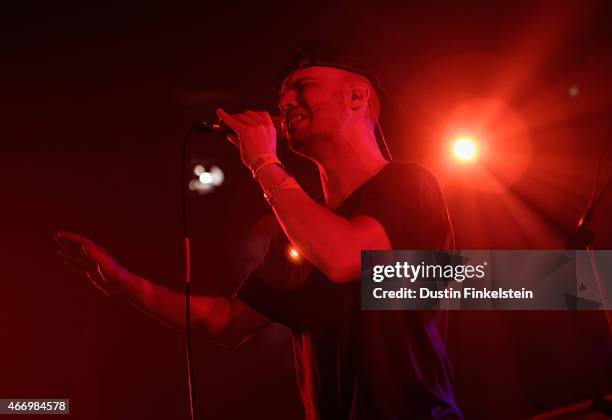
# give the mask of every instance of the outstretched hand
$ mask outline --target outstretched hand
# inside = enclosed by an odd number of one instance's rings
[[[55,235],[55,240],[59,245],[58,254],[64,258],[64,264],[73,270],[89,279],[93,285],[106,295],[115,295],[120,294],[121,287],[129,273],[110,253],[89,239],[73,233],[61,231]]]

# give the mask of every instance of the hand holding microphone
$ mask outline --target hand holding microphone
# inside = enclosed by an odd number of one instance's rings
[[[235,134],[237,133],[221,120],[215,121],[203,120],[193,125],[192,129],[199,132],[209,134]],[[279,137],[283,134],[283,129],[282,124],[279,117],[274,116],[270,116],[277,131],[277,136]]]
[[[282,132],[282,128],[278,118],[270,116],[268,112],[262,112],[247,111],[243,113],[235,114],[229,114],[220,108],[216,112],[221,122],[207,126],[215,132],[219,132],[226,133],[229,140],[240,149],[241,159],[244,164],[250,168],[253,161],[260,156],[265,155],[271,155],[276,156],[277,133]],[[204,128],[207,124],[200,123]]]

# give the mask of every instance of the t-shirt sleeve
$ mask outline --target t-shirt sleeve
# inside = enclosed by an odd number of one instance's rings
[[[264,315],[273,321],[281,323],[291,328],[296,328],[303,327],[304,316],[299,314],[297,309],[300,302],[295,300],[295,292],[276,288],[270,286],[260,277],[253,273],[240,285],[236,293],[239,298],[258,312]]]
[[[417,165],[398,165],[395,170],[391,171],[369,186],[363,197],[361,206],[353,216],[366,215],[376,219],[383,227],[391,243],[393,249],[425,249],[429,250],[444,249],[451,249],[453,245],[453,235],[447,208],[439,184],[434,176],[425,169]]]
[[[236,295],[247,304],[260,313],[273,320],[295,329],[304,329],[331,324],[335,318],[334,313],[335,309],[334,300],[338,292],[332,283],[321,281],[316,272],[313,277],[311,270],[317,270],[304,261],[298,264],[291,263],[287,257],[287,248],[289,244],[284,235],[280,231],[274,235],[262,264],[254,270],[238,288]],[[323,312],[320,308],[327,308]]]

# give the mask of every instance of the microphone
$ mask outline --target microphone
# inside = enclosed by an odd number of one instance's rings
[[[199,132],[207,134],[217,134],[232,135],[236,135],[236,132],[225,124],[223,121],[213,121],[203,120],[193,125],[192,129]],[[279,118],[275,116],[271,116],[272,121],[276,129],[278,135],[280,136],[282,132],[282,125]]]
[[[193,125],[192,129],[204,133],[216,133],[229,135],[232,134],[236,134],[235,131],[230,128],[222,121],[209,121],[203,120]]]

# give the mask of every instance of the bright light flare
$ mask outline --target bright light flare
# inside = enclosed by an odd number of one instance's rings
[[[453,146],[453,153],[455,158],[463,162],[467,162],[475,160],[478,152],[476,144],[474,140],[468,137],[463,137],[456,140]]]
[[[213,184],[213,177],[211,173],[207,172],[204,172],[199,175],[199,181],[203,184]]]
[[[199,164],[195,166],[193,171],[195,175],[199,177],[201,174],[205,172],[205,168],[201,165]]]
[[[289,258],[295,262],[298,262],[301,258],[301,256],[297,250],[297,249],[292,246],[289,246],[287,250]]]
[[[225,177],[223,172],[218,166],[212,166],[209,171],[202,165],[199,164],[195,166],[193,171],[197,178],[190,181],[188,185],[190,190],[202,195],[212,192],[217,187],[222,185]]]
[[[570,97],[574,98],[578,96],[580,92],[579,87],[576,85],[574,85],[569,88],[568,93]]]

